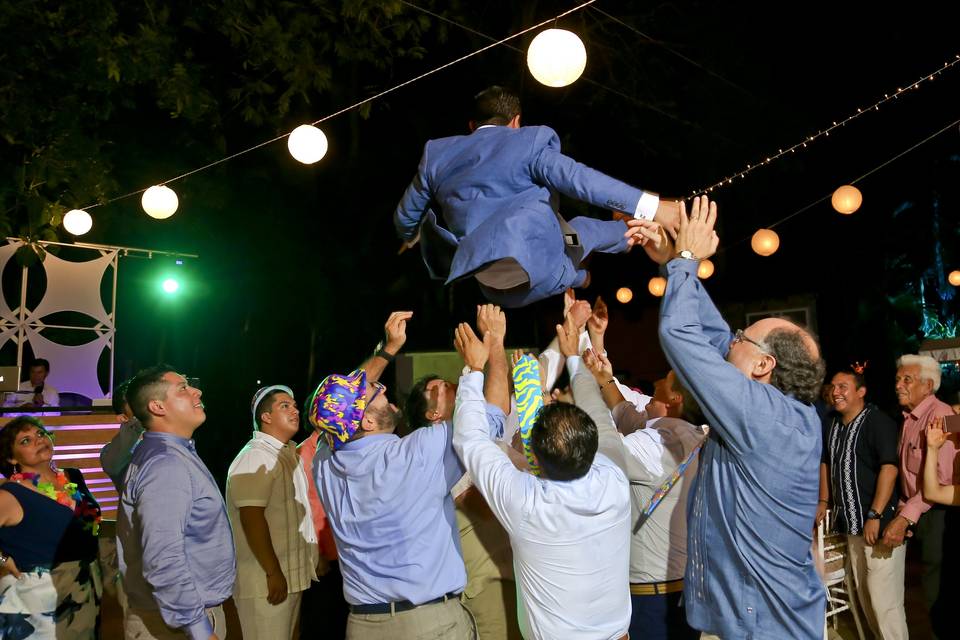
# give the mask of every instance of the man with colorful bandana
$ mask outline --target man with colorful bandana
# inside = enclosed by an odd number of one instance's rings
[[[315,462],[316,484],[336,540],[344,582],[344,595],[351,609],[346,636],[348,640],[387,638],[402,640],[429,636],[466,640],[475,638],[474,624],[458,598],[467,584],[450,490],[464,472],[452,448],[452,427],[446,423],[421,428],[402,439],[395,434],[401,412],[386,399],[386,386],[370,380],[362,368],[345,375],[331,374],[320,384],[308,406],[310,422],[324,433]],[[457,328],[458,336],[475,336],[467,364],[482,370],[489,357],[492,378],[502,380],[503,388],[490,390],[497,395],[506,394],[507,368],[502,336],[487,330],[481,343],[465,322]],[[491,406],[487,415],[490,437],[503,431],[504,412]]]

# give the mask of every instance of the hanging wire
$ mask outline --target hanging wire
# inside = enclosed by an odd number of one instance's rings
[[[875,167],[846,184],[856,184],[878,171],[941,135],[952,128],[960,125],[960,118],[945,126]],[[830,193],[806,205],[786,216],[765,227],[767,229],[772,229],[784,223],[818,205],[832,198],[833,192]],[[752,237],[752,235],[738,240],[726,246],[720,253],[742,243]]]
[[[797,143],[787,148],[780,148],[776,154],[772,154],[756,164],[748,164],[745,169],[726,177],[710,186],[691,192],[688,197],[691,198],[697,195],[707,194],[725,185],[732,184],[735,179],[744,177],[759,167],[767,165],[788,154],[807,147],[807,145],[822,137],[828,137],[832,131],[843,126],[870,111],[878,111],[880,106],[898,98],[903,94],[913,89],[918,89],[923,82],[932,82],[936,77],[960,63],[960,54],[957,54],[954,60],[946,62],[943,66],[932,72],[905,86],[901,86],[893,94],[885,94],[883,98],[866,108],[858,108],[856,112],[841,121],[833,121],[831,126],[825,128]]]
[[[409,79],[403,82],[312,122],[314,126],[362,106],[418,81],[482,53],[490,49],[510,41],[577,11],[585,8],[598,0],[588,0],[555,16],[526,28],[522,30],[426,72]],[[181,174],[158,183],[157,186],[167,185],[174,182],[224,163],[251,152],[289,137],[291,131],[283,134]],[[146,187],[110,199],[103,203],[95,203],[82,208],[82,210],[88,210],[134,196],[144,192],[150,187]]]

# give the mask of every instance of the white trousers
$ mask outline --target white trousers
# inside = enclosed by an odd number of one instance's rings
[[[907,640],[908,634],[904,604],[905,545],[900,545],[892,550],[882,545],[867,546],[863,536],[847,536],[849,559],[860,604],[868,624],[874,635],[882,640]]]
[[[296,622],[299,618],[302,592],[288,594],[286,599],[282,603],[275,605],[268,603],[266,598],[234,598],[244,640],[288,640],[292,639]]]

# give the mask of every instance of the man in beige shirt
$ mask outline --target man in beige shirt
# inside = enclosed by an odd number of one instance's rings
[[[227,482],[226,501],[237,551],[237,578],[233,594],[244,637],[248,640],[275,640],[292,638],[299,614],[302,593],[316,577],[315,569],[318,561],[317,541],[307,491],[308,482],[292,439],[299,429],[299,414],[291,389],[277,385],[259,390],[254,396],[252,407],[255,429],[253,437],[244,447],[230,466]]]

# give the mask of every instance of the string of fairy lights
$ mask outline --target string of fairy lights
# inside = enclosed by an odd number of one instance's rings
[[[367,104],[496,47],[551,24],[532,39],[526,51],[527,68],[536,81],[550,87],[565,87],[578,80],[586,69],[587,55],[585,44],[576,33],[557,27],[559,19],[591,6],[597,0],[587,0],[563,12],[457,58],[288,132],[150,186],[67,212],[63,218],[64,229],[76,237],[91,231],[94,221],[88,210],[139,195],[144,212],[153,219],[162,220],[173,216],[179,208],[179,199],[171,184],[256,150],[285,139],[291,156],[303,164],[312,165],[323,159],[329,147],[326,135],[317,125]],[[806,136],[803,140],[783,148],[708,186],[692,191],[688,197],[710,194],[786,156],[797,152],[857,119],[931,82],[960,63],[959,54],[936,69],[884,96],[873,103]],[[957,124],[953,123],[860,177],[775,223],[756,231],[751,238],[751,248],[760,256],[770,256],[778,250],[780,242],[772,228],[829,199],[836,212],[847,215],[859,210],[863,200],[862,193],[854,184]],[[667,282],[659,276],[649,280],[648,290],[652,295],[662,296]],[[716,269],[711,261],[703,260],[698,271],[700,278],[709,278]],[[633,292],[625,287],[617,291],[616,296],[621,303],[630,302]],[[960,286],[960,271],[955,271],[947,278],[955,286]],[[616,18],[616,23],[634,30],[630,25]],[[423,10],[412,3],[404,2],[408,7]]]

